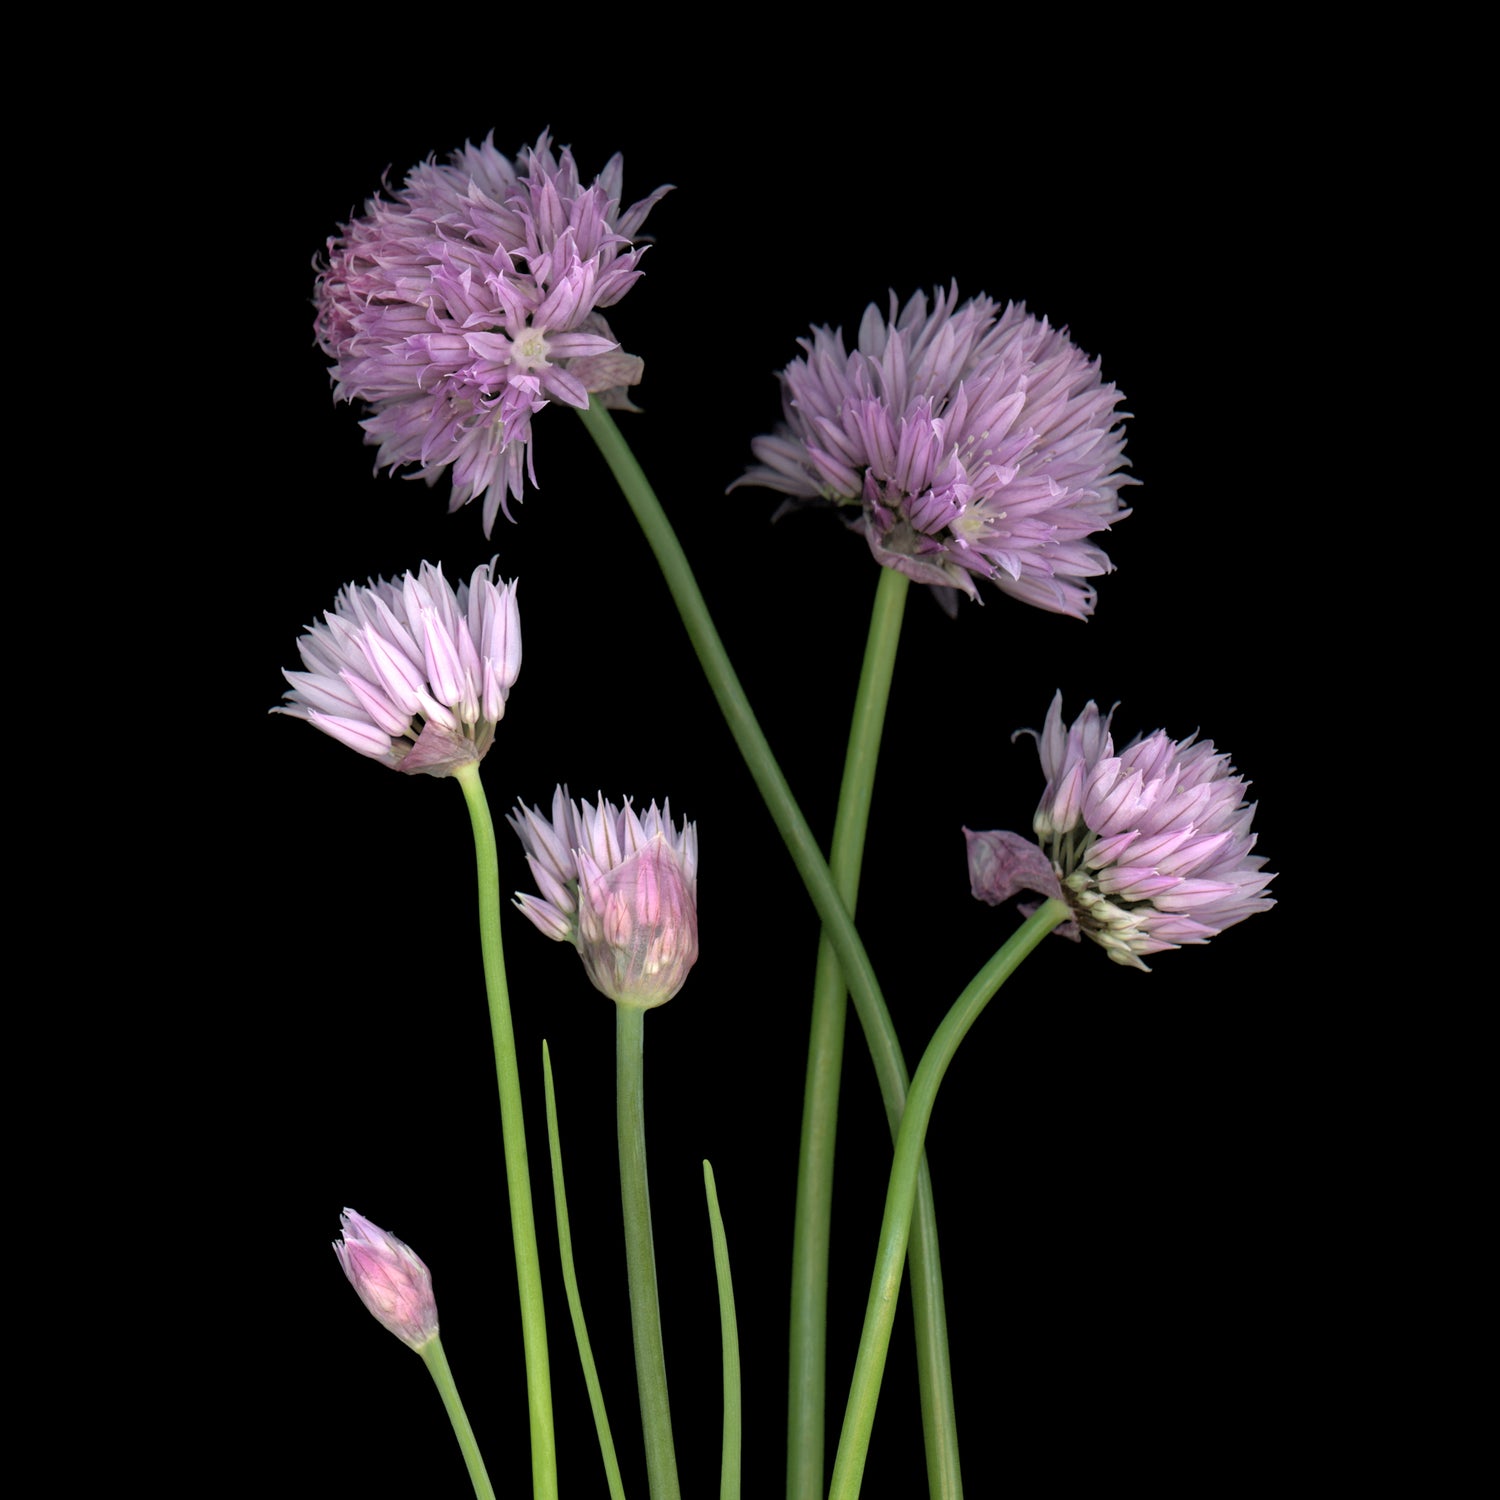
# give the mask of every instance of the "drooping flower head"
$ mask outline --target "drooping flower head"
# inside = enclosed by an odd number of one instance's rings
[[[1110,732],[1112,712],[1101,716],[1093,701],[1065,731],[1060,691],[1053,700],[1038,742],[1046,786],[1033,823],[1039,845],[1010,832],[965,832],[972,893],[995,906],[1026,890],[1067,901],[1081,930],[1102,945],[1114,961],[1146,970],[1143,956],[1210,938],[1275,902],[1263,894],[1274,876],[1262,872],[1266,860],[1254,854],[1253,805],[1245,802],[1246,783],[1210,741],[1172,740],[1161,729],[1116,752]]]
[[[340,1265],[366,1307],[382,1326],[417,1351],[439,1335],[439,1322],[430,1273],[424,1263],[407,1245],[348,1207],[341,1214],[342,1239],[333,1246]]]
[[[283,671],[290,688],[279,711],[303,719],[357,751],[404,772],[447,776],[481,759],[489,749],[521,665],[521,637],[515,582],[497,585],[494,560],[453,591],[438,568],[427,563],[397,580],[345,585],[321,622],[309,626],[297,644],[306,671]]]
[[[1093,578],[1111,570],[1109,558],[1090,538],[1129,514],[1118,493],[1128,482],[1118,392],[1068,337],[1014,303],[1003,308],[984,296],[960,304],[954,285],[945,293],[915,294],[898,313],[894,291],[885,319],[871,303],[862,319],[855,348],[846,353],[842,332],[820,327],[800,343],[806,354],[782,371],[784,424],[751,444],[758,461],[738,483],[780,490],[795,504],[830,503],[850,511],[849,526],[863,533],[876,559],[917,581],[977,596],[979,578],[1038,608],[1084,618],[1095,608]]]
[[[521,840],[542,896],[519,894],[516,904],[548,938],[574,943],[594,986],[617,1003],[646,1009],[664,1003],[679,991],[698,955],[696,905],[697,838],[695,825],[685,822],[679,832],[671,822],[669,802],[638,817],[627,800],[620,809],[600,798],[596,806],[571,802],[564,787],[555,792],[550,822],[539,809],[519,805],[508,821]]]
[[[622,353],[598,309],[615,305],[638,279],[641,250],[631,242],[667,186],[621,211],[622,159],[617,154],[591,186],[583,188],[570,149],[555,157],[545,133],[513,163],[494,149],[492,136],[453,153],[445,165],[428,160],[411,171],[399,191],[367,201],[365,213],[331,238],[316,284],[317,342],[334,364],[335,399],[368,401],[372,414],[363,422],[367,443],[378,444],[377,467],[412,465],[430,485],[451,468],[453,510],[482,495],[485,534],[535,474],[529,450],[531,418],[553,399],[582,408],[596,392],[605,405],[630,406],[625,391],[641,379],[642,361]]]

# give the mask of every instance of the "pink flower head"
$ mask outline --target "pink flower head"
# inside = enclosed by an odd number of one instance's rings
[[[920,582],[977,596],[976,579],[988,579],[1004,592],[1049,611],[1085,618],[1096,605],[1092,578],[1112,570],[1108,557],[1090,538],[1129,514],[1118,493],[1128,482],[1118,392],[1066,335],[1012,303],[1003,309],[984,296],[959,304],[956,285],[946,293],[915,294],[899,312],[893,291],[887,319],[871,304],[861,321],[855,350],[846,353],[842,332],[818,327],[782,375],[784,424],[751,444],[758,462],[738,483],[777,489],[797,504],[828,503],[851,510],[850,527],[863,533],[877,561]]]
[[[347,1207],[341,1214],[342,1239],[333,1246],[343,1270],[366,1307],[382,1326],[417,1351],[439,1335],[439,1323],[430,1274],[424,1263],[403,1242]]]
[[[497,586],[493,560],[453,591],[438,568],[424,562],[417,573],[343,588],[322,623],[309,626],[297,644],[306,671],[282,673],[291,686],[279,711],[302,718],[357,751],[404,772],[447,776],[481,759],[489,749],[521,664],[521,640],[515,581]]]
[[[1053,700],[1037,744],[1047,784],[1033,823],[1039,846],[1011,832],[966,832],[972,894],[995,906],[1026,890],[1068,901],[1080,930],[1102,944],[1114,961],[1146,970],[1143,956],[1192,943],[1201,943],[1275,902],[1263,894],[1273,876],[1262,872],[1265,858],[1252,855],[1254,805],[1245,803],[1246,783],[1210,741],[1172,740],[1160,729],[1116,752],[1110,732],[1112,713],[1101,716],[1093,701],[1065,731],[1060,691]]]
[[[521,840],[542,896],[519,895],[516,903],[538,929],[553,940],[573,942],[595,987],[617,1003],[646,1009],[666,1002],[679,991],[698,955],[696,907],[697,838],[695,825],[685,822],[680,832],[672,825],[669,802],[639,818],[627,800],[621,809],[601,799],[596,806],[571,802],[564,787],[556,789],[550,823],[539,809],[519,806],[509,820]]]
[[[667,186],[621,211],[622,159],[616,154],[593,184],[584,189],[569,148],[554,156],[547,133],[513,163],[494,149],[492,134],[478,147],[468,144],[440,166],[430,159],[412,170],[400,190],[368,200],[364,214],[331,238],[316,283],[316,335],[334,366],[335,399],[367,401],[366,441],[378,446],[376,467],[413,465],[429,485],[451,468],[453,510],[483,494],[483,528],[489,536],[500,509],[511,519],[506,497],[522,498],[523,474],[537,484],[529,450],[531,418],[553,399],[582,409],[596,392],[606,406],[630,406],[625,390],[641,380],[643,362],[622,352],[598,310],[618,303],[638,278],[641,251],[631,241]]]

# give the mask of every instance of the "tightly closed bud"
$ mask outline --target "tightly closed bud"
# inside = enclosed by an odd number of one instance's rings
[[[439,1323],[430,1274],[424,1263],[404,1243],[347,1207],[341,1214],[343,1240],[333,1247],[345,1274],[370,1312],[386,1329],[417,1351],[438,1336]]]

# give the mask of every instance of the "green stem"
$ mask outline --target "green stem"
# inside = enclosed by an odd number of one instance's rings
[[[969,984],[935,1032],[914,1077],[899,1130],[865,1319],[828,1500],[856,1500],[860,1489],[893,1322],[926,1133],[939,1085],[960,1042],[1003,982],[1048,933],[1072,915],[1064,903],[1050,898],[1027,920]]]
[[[435,1337],[420,1348],[419,1352],[437,1387],[455,1433],[478,1500],[495,1500],[495,1495],[473,1432],[465,1411],[439,1338]]]
[[[729,660],[683,550],[654,492],[607,410],[592,403],[580,415],[630,505],[657,560],[726,723],[830,935],[862,1018],[878,1015],[877,1028],[895,1038],[870,962],[831,876],[826,861],[774,757]],[[900,1090],[904,1098],[905,1069],[892,1061],[896,1055],[884,1046],[876,1064],[885,1091],[888,1078],[900,1075]]]
[[[573,1252],[549,1050],[544,1039],[543,1052],[547,1123],[562,1271],[579,1355],[591,1406],[611,1500],[625,1500],[625,1494],[583,1310]]]
[[[706,1159],[703,1164],[721,1320],[723,1422],[720,1500],[739,1500],[741,1488],[742,1414],[739,1338],[727,1239],[717,1197],[714,1175],[710,1164]]]
[[[621,1185],[634,1350],[651,1500],[680,1500],[660,1320],[646,1159],[643,1084],[644,1009],[617,1004],[617,1122]]]
[[[557,1500],[557,1471],[544,1303],[527,1156],[519,1074],[508,997],[500,925],[500,886],[494,829],[476,762],[455,773],[466,799],[474,834],[478,877],[481,944],[496,1065],[504,1153],[527,1377],[533,1493],[537,1500]]]
[[[819,1500],[824,1486],[827,1298],[836,1130],[846,1012],[846,986],[834,947],[826,933],[819,937],[805,1086],[793,1247],[788,1407],[787,1494],[790,1500]],[[873,784],[909,582],[896,570],[881,568],[855,704],[829,860],[830,872],[850,917],[854,916]]]
[[[608,412],[592,404],[580,414],[630,505],[657,560],[725,721],[801,876],[836,955],[863,1030],[894,1140],[905,1101],[909,1075],[870,962],[832,875],[761,730],[717,632],[688,561],[653,490]],[[951,1419],[944,1433],[939,1414],[952,1411],[939,1255],[930,1182],[924,1161],[919,1172],[918,1203],[912,1230],[913,1303],[918,1324],[918,1359],[930,1473],[958,1473]],[[947,1500],[957,1500],[958,1490],[936,1491]],[[826,1044],[816,1040],[815,1047],[826,1056]]]

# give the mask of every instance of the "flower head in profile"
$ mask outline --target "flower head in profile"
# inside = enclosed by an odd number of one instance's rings
[[[978,596],[976,580],[989,580],[1005,593],[1049,611],[1085,618],[1095,606],[1092,578],[1110,571],[1111,561],[1091,538],[1128,514],[1118,492],[1128,482],[1118,392],[1067,336],[1013,303],[1004,308],[983,296],[959,304],[955,285],[947,293],[915,294],[899,312],[892,292],[888,318],[868,306],[853,351],[846,351],[842,332],[818,327],[782,375],[784,424],[751,444],[758,461],[739,482],[781,491],[795,504],[831,503],[848,511],[850,527],[863,533],[876,559],[917,581]]]
[[[492,560],[453,591],[438,568],[427,563],[398,579],[346,585],[320,623],[308,626],[298,644],[305,671],[283,671],[290,687],[280,712],[299,717],[357,751],[404,772],[448,776],[481,759],[489,749],[521,665],[521,635],[515,583],[498,583]]]
[[[1011,832],[965,832],[972,893],[995,906],[1026,890],[1067,901],[1080,930],[1102,945],[1114,961],[1146,970],[1143,956],[1208,939],[1275,902],[1263,894],[1274,876],[1262,872],[1265,859],[1254,855],[1253,805],[1245,802],[1246,783],[1210,741],[1172,740],[1160,729],[1116,752],[1110,732],[1112,713],[1101,715],[1092,700],[1070,727],[1064,729],[1061,692],[1054,697],[1038,742],[1046,786],[1033,822],[1038,844]]]
[[[413,1349],[420,1350],[439,1335],[439,1322],[430,1273],[419,1257],[403,1242],[347,1207],[341,1214],[342,1239],[333,1246],[340,1265],[362,1301],[379,1323]]]
[[[669,802],[638,817],[628,801],[620,808],[600,798],[596,806],[571,802],[565,787],[556,789],[550,822],[538,808],[518,807],[508,821],[519,836],[541,896],[519,894],[516,904],[547,937],[575,944],[593,985],[616,1003],[646,1009],[666,1002],[679,991],[698,955],[696,904],[697,837],[695,825],[685,822],[679,832],[671,822]]]
[[[364,213],[331,238],[316,284],[317,342],[334,364],[335,398],[367,401],[366,441],[378,446],[377,467],[413,465],[429,485],[451,470],[451,510],[484,495],[483,525],[489,536],[497,513],[522,494],[524,476],[537,484],[529,450],[531,418],[553,399],[582,409],[595,392],[605,405],[629,406],[626,389],[640,381],[643,362],[622,352],[598,310],[616,304],[638,279],[641,250],[631,243],[666,187],[621,210],[622,160],[617,154],[591,186],[584,187],[569,149],[555,156],[546,132],[513,163],[494,148],[492,136],[453,153],[445,165],[429,160],[411,170],[400,190],[368,200]]]

